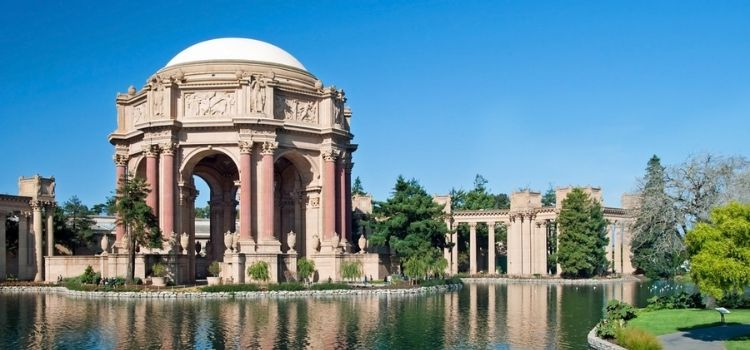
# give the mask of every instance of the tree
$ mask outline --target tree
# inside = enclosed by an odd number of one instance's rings
[[[554,207],[556,204],[556,193],[551,183],[548,189],[544,194],[542,197],[542,206],[545,207]]]
[[[351,191],[352,195],[358,195],[363,196],[368,194],[365,192],[359,176],[357,176],[354,181]]]
[[[105,203],[99,203],[94,205],[91,209],[92,215],[101,215],[105,214],[108,216],[113,216],[115,213],[115,204],[116,196],[107,196]]]
[[[208,205],[204,207],[196,207],[195,210],[195,218],[201,218],[205,219],[210,217],[210,205]]]
[[[374,231],[369,240],[373,245],[390,247],[401,257],[406,261],[415,256],[424,256],[434,258],[427,262],[431,265],[440,263],[435,257],[442,259],[442,249],[446,247],[446,239],[447,228],[444,221],[443,206],[434,202],[432,198],[419,184],[415,179],[406,180],[400,175],[396,182],[392,196],[385,202],[379,202],[375,204],[374,213]]]
[[[678,228],[678,219],[679,213],[672,200],[666,192],[666,178],[665,169],[655,154],[648,162],[642,188],[639,207],[636,214],[636,220],[632,228],[633,234],[631,244],[632,260],[634,267],[641,270],[650,278],[672,278],[685,258],[683,241]]]
[[[121,178],[119,187],[117,191],[115,208],[118,215],[118,224],[125,226],[128,257],[128,261],[126,275],[126,281],[131,284],[134,278],[136,245],[147,246],[154,248],[162,248],[162,242],[161,233],[158,227],[158,221],[151,208],[147,205],[145,200],[150,190],[148,186],[142,178],[137,177]]]
[[[94,233],[91,227],[96,223],[90,217],[92,213],[87,206],[83,204],[77,196],[74,196],[69,199],[60,207],[55,208],[53,219],[53,223],[55,227],[55,240],[60,243],[69,247],[74,255],[77,246],[90,246],[94,244]]]
[[[733,202],[727,205],[713,209],[710,214],[710,222],[700,222],[686,235],[686,242],[690,259],[690,274],[702,292],[706,293],[717,299],[721,299],[728,294],[741,293],[750,285],[750,205]]]
[[[608,241],[606,234],[607,223],[603,216],[603,212],[599,203],[579,188],[574,188],[563,201],[561,210],[558,217],[559,237],[559,247],[557,257],[564,275],[572,277],[590,277],[594,275],[601,274],[606,271],[607,262],[604,249]]]

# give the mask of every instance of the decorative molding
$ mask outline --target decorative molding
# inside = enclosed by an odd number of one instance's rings
[[[127,164],[129,158],[127,154],[121,154],[117,153],[112,156],[114,162],[116,166],[120,167],[125,167]]]
[[[166,142],[168,143],[164,143],[159,146],[160,148],[161,153],[167,155],[174,155],[174,153],[177,147],[177,144],[172,142]]]
[[[184,117],[220,117],[235,114],[236,103],[235,92],[231,91],[200,91],[198,92],[188,92],[183,95],[184,105]]]
[[[274,97],[274,118],[281,120],[290,121],[308,124],[319,124],[319,105],[317,100],[298,97],[291,98],[277,93]]]
[[[333,150],[325,150],[322,152],[322,156],[325,162],[332,162],[336,160],[338,157],[338,152],[337,152]]]
[[[278,148],[278,142],[263,142],[261,150],[261,155],[273,155],[274,151]]]
[[[147,157],[156,157],[156,156],[159,152],[159,146],[157,145],[150,144],[146,145],[142,145],[142,151],[145,155]]]
[[[252,141],[239,141],[238,146],[239,144],[240,153],[243,154],[248,154],[252,153],[253,143]]]

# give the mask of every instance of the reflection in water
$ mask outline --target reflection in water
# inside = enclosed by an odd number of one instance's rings
[[[0,294],[0,348],[122,348],[127,349],[156,348],[252,348],[256,349],[295,348],[329,349],[336,348],[548,348],[570,349],[585,347],[586,334],[601,316],[604,303],[609,299],[619,299],[635,305],[643,305],[648,296],[648,286],[635,282],[595,286],[564,286],[536,284],[468,284],[458,292],[420,296],[400,296],[328,297],[277,300],[271,299],[236,300],[145,300],[129,301],[72,298],[55,294]]]

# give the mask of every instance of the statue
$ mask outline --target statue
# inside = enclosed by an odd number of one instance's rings
[[[264,85],[261,80],[259,76],[255,76],[251,85],[252,88],[251,93],[251,111],[259,113],[263,112],[265,104],[265,100]]]

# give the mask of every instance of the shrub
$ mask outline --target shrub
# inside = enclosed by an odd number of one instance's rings
[[[97,273],[94,272],[92,266],[88,265],[90,266],[87,266],[84,272],[80,277],[79,279],[80,283],[87,284],[97,284],[98,282]]]
[[[618,329],[624,327],[627,321],[636,317],[637,318],[636,309],[626,303],[615,300],[610,300],[605,307],[605,317],[597,324],[596,329],[597,336],[606,339],[611,339],[616,337],[616,333]]]
[[[634,350],[658,350],[663,348],[655,336],[637,328],[619,327],[616,331],[616,338],[619,345],[627,349]]]
[[[303,257],[304,258],[299,259],[297,263],[297,271],[299,276],[301,280],[306,280],[314,274],[315,270],[315,265],[314,261],[309,260]]]
[[[270,279],[269,274],[269,266],[267,262],[263,261],[256,261],[247,268],[247,272],[249,276],[253,279],[257,281],[261,281],[265,282]]]
[[[310,290],[330,290],[347,289],[351,289],[351,286],[347,284],[343,283],[317,283],[319,284],[314,284],[310,286]]]
[[[201,290],[204,292],[244,292],[259,291],[260,287],[255,284],[231,284],[229,285],[218,285],[202,287]]]
[[[346,280],[353,280],[362,277],[362,263],[358,261],[346,261],[341,263],[341,276]]]
[[[295,282],[288,282],[286,283],[272,284],[268,285],[268,290],[271,291],[296,291],[305,290],[305,286],[301,283]]]
[[[462,284],[462,282],[460,278],[454,277],[450,277],[452,278],[444,279],[435,279],[423,280],[419,282],[420,286],[425,287],[437,286],[444,285],[449,285]]]
[[[703,308],[704,306],[702,299],[701,294],[697,292],[693,293],[689,293],[685,291],[681,291],[675,294],[656,296],[652,297],[647,300],[647,309],[651,310],[672,309]]]
[[[213,277],[219,277],[221,270],[221,266],[219,262],[218,261],[214,261],[209,265],[208,270],[209,274]]]
[[[167,269],[165,265],[161,263],[157,263],[152,266],[152,270],[153,276],[158,277],[165,277],[167,274]]]

